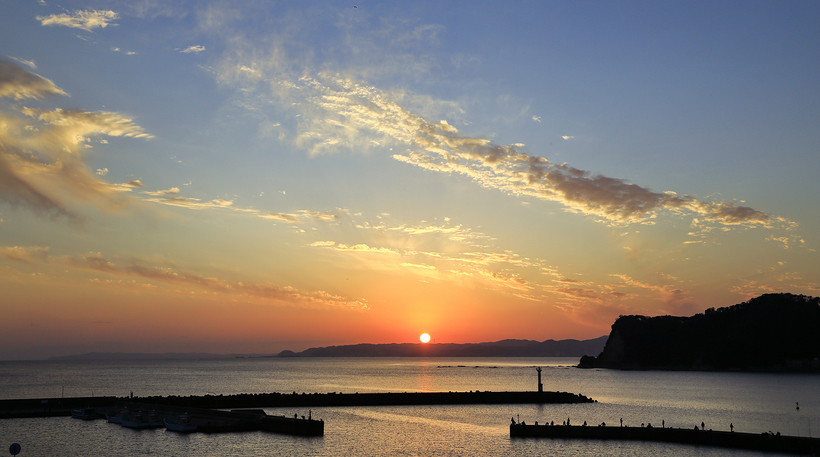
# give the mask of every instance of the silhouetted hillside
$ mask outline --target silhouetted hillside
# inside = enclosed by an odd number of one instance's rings
[[[710,308],[703,313],[690,317],[661,316],[652,318],[638,315],[622,316],[616,320],[603,351],[596,357],[584,356],[578,367],[587,368],[595,367],[629,369],[721,370],[820,371],[820,298],[789,294],[766,294],[741,304],[719,309]]]
[[[541,342],[529,340],[517,340],[509,339],[496,342],[463,344],[447,343],[441,344],[437,343],[365,344],[311,348],[301,352],[282,351],[278,357],[575,357],[590,353],[598,353],[602,348],[608,337],[604,336],[594,339],[581,341],[572,339],[556,341],[552,340]]]

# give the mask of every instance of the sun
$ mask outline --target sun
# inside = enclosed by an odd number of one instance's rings
[[[430,335],[426,333],[424,333],[420,335],[420,341],[423,343],[428,343],[431,339]]]

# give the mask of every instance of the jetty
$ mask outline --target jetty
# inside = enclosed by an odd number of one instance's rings
[[[753,450],[794,454],[820,454],[820,439],[816,438],[790,436],[768,433],[750,433],[689,429],[649,427],[538,425],[512,422],[510,426],[510,438],[519,438],[586,439],[652,441]]]
[[[84,408],[110,409],[116,407],[118,402],[134,402],[151,405],[156,409],[162,407],[176,407],[206,409],[269,408],[284,407],[334,407],[357,406],[448,405],[483,404],[547,404],[570,403],[591,403],[596,401],[583,395],[563,392],[534,392],[528,391],[506,392],[473,391],[469,392],[365,393],[276,393],[188,396],[108,397],[91,397],[0,400],[0,419],[7,418],[69,416],[73,409]]]

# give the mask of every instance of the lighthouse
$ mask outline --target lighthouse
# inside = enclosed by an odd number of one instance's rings
[[[541,393],[543,392],[543,386],[541,376],[542,369],[541,367],[537,367],[538,379],[538,392]]]

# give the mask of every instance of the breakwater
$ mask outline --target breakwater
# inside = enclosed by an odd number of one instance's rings
[[[820,454],[820,439],[814,438],[789,436],[767,433],[756,434],[750,433],[688,429],[648,427],[586,426],[573,426],[527,425],[523,423],[510,423],[510,438],[547,438],[652,441],[742,449],[795,454]]]
[[[590,403],[595,401],[583,395],[564,392],[490,392],[473,391],[469,392],[368,393],[277,393],[187,396],[159,396],[124,398],[112,397],[91,397],[0,400],[0,418],[66,416],[70,415],[72,409],[83,408],[113,408],[118,401],[131,401],[160,406],[168,406],[209,409],[296,407],[318,407],[428,405],[487,404],[539,404],[562,403]]]
[[[146,397],[144,401],[167,405],[191,406],[210,408],[273,407],[332,407],[355,406],[434,405],[478,404],[537,404],[560,403],[589,403],[595,401],[585,396],[563,392],[432,392],[398,393],[294,393],[287,394],[277,393],[260,394],[214,395],[183,397]]]

